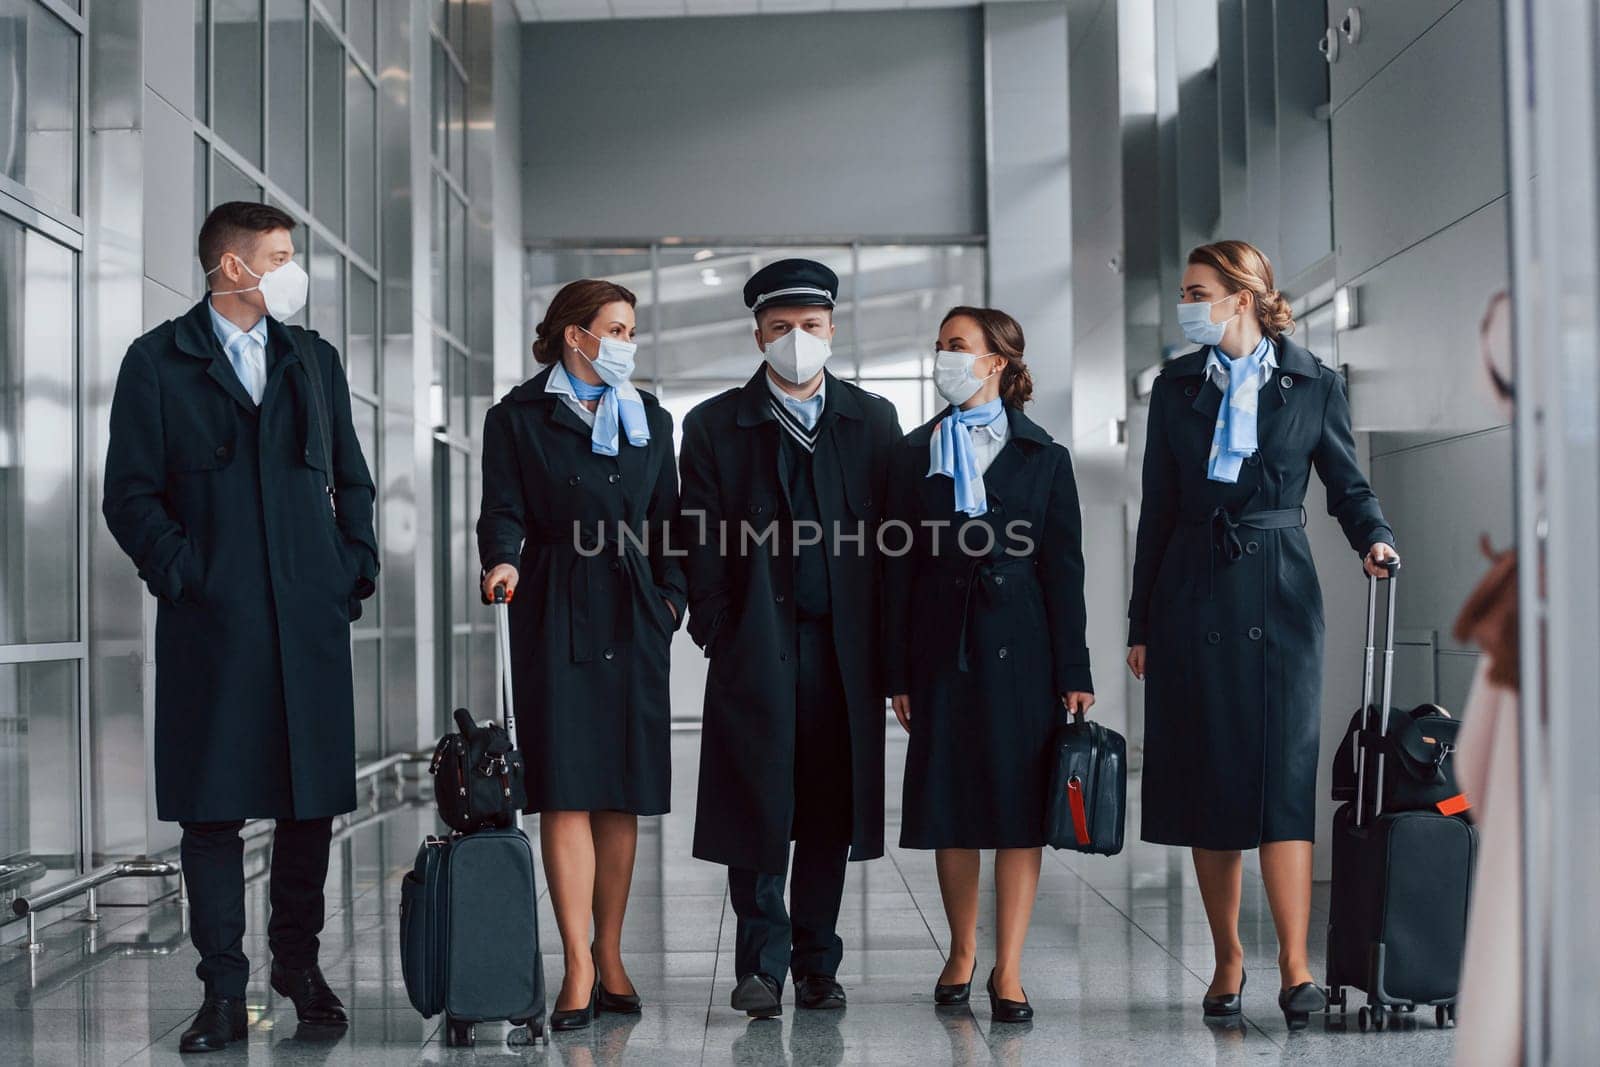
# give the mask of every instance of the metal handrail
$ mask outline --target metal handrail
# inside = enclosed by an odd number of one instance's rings
[[[39,952],[43,947],[37,936],[37,912],[86,893],[88,898],[83,919],[89,922],[99,922],[96,890],[103,884],[125,877],[180,877],[179,887],[180,901],[186,901],[180,866],[177,862],[140,857],[112,863],[31,896],[18,896],[12,902],[12,916],[0,916],[0,925],[25,917],[28,925],[27,937],[20,947],[29,952]],[[404,767],[409,764],[429,762],[432,752],[419,750],[392,754],[357,767],[355,773],[355,781],[370,780],[369,806],[375,810],[380,799],[376,778],[386,771],[393,771],[397,799],[403,795],[405,780]],[[263,835],[272,824],[267,820],[253,820],[240,835],[247,839]]]

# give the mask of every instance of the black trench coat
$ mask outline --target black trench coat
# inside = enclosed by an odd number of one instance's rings
[[[1223,850],[1253,848],[1266,841],[1314,839],[1324,622],[1320,589],[1304,527],[1265,529],[1228,525],[1249,512],[1301,508],[1313,466],[1327,488],[1329,513],[1338,520],[1352,548],[1363,555],[1373,542],[1393,543],[1393,535],[1357,462],[1343,377],[1286,338],[1278,344],[1278,369],[1259,394],[1258,454],[1245,462],[1235,485],[1209,481],[1206,468],[1222,391],[1204,376],[1206,349],[1173,360],[1157,378],[1151,398],[1130,609],[1129,645],[1147,644],[1142,836],[1148,841]]]
[[[1044,818],[1055,731],[1068,718],[1059,696],[1070,691],[1093,692],[1087,645],[1081,513],[1069,452],[1017,408],[1007,408],[1011,437],[983,476],[989,511],[972,519],[955,510],[953,479],[928,474],[931,431],[947,411],[905,436],[891,468],[890,516],[916,531],[911,553],[895,554],[906,538],[897,525],[886,530],[886,649],[891,692],[910,695],[910,735],[903,781],[902,848],[1025,848],[1045,844]],[[922,524],[941,521],[950,524],[939,529]]]
[[[709,655],[693,855],[706,861],[773,874],[786,873],[795,806],[796,624],[792,558],[762,546],[739,552],[741,522],[763,531],[772,521],[785,522],[787,509],[779,474],[779,425],[770,413],[764,363],[747,384],[701,403],[685,417],[682,451],[682,539],[689,549],[690,635]],[[885,702],[880,645],[881,564],[876,551],[876,532],[884,512],[888,462],[901,430],[892,404],[830,374],[812,462],[821,520],[830,549],[835,521],[844,535],[864,534],[862,551],[846,540],[828,558],[833,638],[848,708],[850,751],[841,755],[837,785],[851,793],[851,860],[871,859],[883,854]],[[718,532],[727,523],[728,551],[722,552]],[[834,788],[830,783],[803,783],[809,788]]]
[[[372,593],[378,568],[373,522],[374,487],[355,434],[346,379],[334,348],[312,335],[333,454],[325,453],[310,377],[290,335],[299,329],[268,319],[268,373],[260,409],[251,401],[216,339],[205,300],[183,317],[160,325],[134,342],[122,363],[111,411],[103,511],[110,530],[158,600],[154,752],[158,817],[163,820],[202,821],[328,817],[355,808],[353,699],[349,623],[360,615],[360,599]]]
[[[678,624],[663,597],[681,618],[686,598],[684,574],[665,537],[678,506],[672,419],[651,393],[641,391],[650,433],[649,445],[637,448],[619,433],[619,455],[605,456],[592,451],[590,428],[564,400],[545,391],[548,369],[509,392],[485,417],[482,508],[477,527],[480,561],[485,571],[505,562],[518,567],[519,581],[510,609],[513,674],[518,732],[528,771],[529,811],[620,811],[640,815],[664,814],[670,808],[670,640]],[[619,522],[634,532],[634,540],[619,535]]]

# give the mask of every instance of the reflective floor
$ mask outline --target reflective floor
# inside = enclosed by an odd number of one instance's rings
[[[852,865],[840,927],[847,949],[840,977],[851,1000],[846,1012],[798,1012],[789,999],[781,1020],[753,1022],[730,1009],[733,925],[721,870],[690,858],[697,734],[675,735],[676,811],[642,826],[638,872],[624,938],[630,973],[647,1006],[639,1018],[604,1016],[592,1030],[555,1036],[550,1047],[523,1045],[507,1026],[479,1026],[476,1050],[444,1048],[438,1019],[424,1020],[409,1007],[402,983],[397,945],[399,880],[433,821],[428,807],[403,808],[360,825],[335,845],[322,963],[330,981],[353,1011],[349,1031],[333,1036],[299,1031],[292,1006],[267,988],[263,882],[250,890],[251,1026],[248,1041],[202,1060],[319,1064],[496,1061],[657,1064],[1223,1063],[1268,1061],[1423,1064],[1449,1062],[1453,1035],[1420,1014],[1383,1033],[1365,1033],[1334,1015],[1291,1037],[1275,1007],[1275,940],[1259,877],[1247,870],[1242,933],[1253,978],[1246,992],[1246,1025],[1229,1031],[1206,1027],[1198,1009],[1210,972],[1209,937],[1187,859],[1181,852],[1136,844],[1113,860],[1047,852],[1025,965],[1025,983],[1038,1015],[1032,1026],[991,1025],[986,1002],[947,1015],[931,1006],[931,993],[948,940],[930,853],[896,850],[880,861]],[[181,908],[170,900],[153,908],[104,908],[97,926],[69,918],[46,927],[47,951],[36,956],[0,947],[0,1063],[175,1063],[177,1038],[199,999]],[[560,951],[547,901],[542,903],[541,923],[550,987],[560,984]],[[1326,916],[1326,887],[1319,887],[1313,920],[1313,964],[1321,973],[1320,927]],[[992,962],[992,909],[986,901],[981,935],[980,979]],[[893,778],[904,756],[898,737],[889,746]],[[889,840],[897,839],[897,812],[890,810]]]

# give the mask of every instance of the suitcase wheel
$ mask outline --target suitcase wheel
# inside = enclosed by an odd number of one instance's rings
[[[1453,1004],[1447,1005],[1441,1004],[1436,1006],[1435,1019],[1437,1027],[1443,1029],[1454,1024],[1456,1016],[1456,1010]]]
[[[1388,1023],[1388,1011],[1382,1004],[1360,1007],[1358,1014],[1358,1027],[1364,1033],[1370,1026],[1373,1030],[1381,1032]]]
[[[530,1019],[516,1019],[510,1020],[513,1026],[525,1027],[527,1031],[527,1044],[548,1043],[549,1039],[549,1033],[544,1016],[541,1015]]]
[[[455,1020],[447,1016],[445,1022],[445,1042],[448,1047],[471,1047],[475,1045],[475,1027],[473,1023]]]

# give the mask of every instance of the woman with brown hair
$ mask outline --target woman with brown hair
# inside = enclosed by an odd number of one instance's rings
[[[1239,1020],[1245,975],[1238,927],[1243,849],[1259,848],[1261,870],[1279,941],[1280,1007],[1293,1030],[1326,1005],[1307,960],[1320,717],[1323,621],[1321,594],[1307,538],[1303,500],[1313,467],[1327,488],[1328,509],[1372,576],[1396,559],[1394,536],[1357,461],[1343,378],[1288,338],[1294,320],[1265,256],[1245,241],[1225,241],[1193,249],[1183,279],[1177,321],[1197,350],[1168,363],[1155,382],[1150,404],[1130,609],[1128,666],[1146,684],[1142,835],[1146,841],[1190,847],[1215,948],[1216,968],[1202,1008],[1207,1019]]]
[[[996,957],[987,985],[993,1016],[997,1022],[1024,1022],[1033,1016],[1020,976],[1021,956],[1039,879],[1052,740],[1069,711],[1085,714],[1094,702],[1087,647],[1080,511],[1070,455],[1022,411],[1033,391],[1021,327],[1008,314],[994,309],[956,307],[943,318],[935,356],[935,385],[949,408],[904,438],[890,466],[889,517],[907,525],[908,551],[897,553],[894,531],[885,530],[887,679],[897,718],[910,735],[904,782],[901,847],[936,850],[936,864],[952,945],[933,997],[938,1005],[966,1004],[976,969],[980,849],[995,849]]]
[[[636,298],[632,292],[608,281],[580,280],[559,290],[538,327],[533,354],[547,368],[490,408],[485,418],[482,507],[477,529],[485,599],[502,585],[510,598],[511,649],[520,745],[527,765],[528,812],[539,812],[542,853],[565,956],[565,979],[550,1021],[555,1030],[588,1026],[596,1010],[636,1014],[641,1004],[621,962],[621,932],[635,858],[638,817],[668,812],[670,787],[668,649],[686,600],[686,579],[665,538],[679,504],[671,418],[652,395],[632,386]]]

